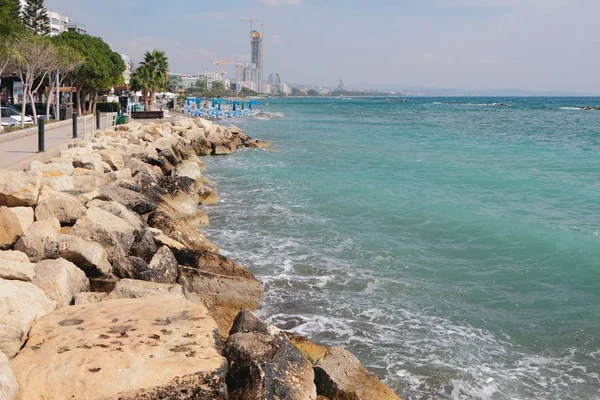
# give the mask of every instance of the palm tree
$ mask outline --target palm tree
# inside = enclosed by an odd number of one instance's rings
[[[148,106],[148,92],[150,91],[151,83],[149,69],[144,67],[139,66],[133,73],[131,79],[131,89],[135,91],[141,91],[143,97],[144,109],[147,110]]]
[[[0,0],[0,77],[11,61],[18,61],[22,58],[16,49],[16,45],[25,37],[25,29],[20,16],[20,4],[18,0]]]
[[[141,69],[140,78],[143,77],[147,85],[146,89],[151,92],[151,101],[154,102],[156,93],[159,90],[163,90],[168,87],[170,80],[168,59],[165,52],[154,49],[150,52],[146,52],[144,55],[144,61],[141,62],[136,72]]]

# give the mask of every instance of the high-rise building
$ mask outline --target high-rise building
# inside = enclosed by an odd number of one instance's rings
[[[67,30],[66,26],[70,23],[69,17],[60,14],[60,13],[53,11],[48,11],[48,15],[50,24],[50,36],[55,36]]]
[[[67,31],[71,32],[75,32],[81,34],[87,34],[87,27],[84,25],[74,22],[70,22],[70,23],[66,25],[66,27]]]
[[[262,90],[262,87],[260,71],[255,64],[238,64],[236,68],[236,78],[238,85],[238,92],[243,87],[245,87],[255,91],[259,91]]]
[[[262,90],[263,76],[264,62],[263,41],[263,37],[262,33],[254,30],[251,33],[251,63],[255,65],[255,67],[258,71],[258,77],[256,82],[255,82],[259,92]]]
[[[129,85],[131,79],[132,67],[132,63],[130,57],[127,56],[123,54],[120,54],[121,57],[125,65],[125,71],[123,72],[124,84]]]

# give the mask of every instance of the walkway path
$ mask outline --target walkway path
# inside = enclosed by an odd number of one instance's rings
[[[37,134],[16,139],[8,142],[0,143],[0,169],[11,169],[15,170],[27,168],[30,162],[36,159],[40,161],[44,161],[57,156],[60,151],[65,148],[74,140],[72,137],[72,124],[52,129],[52,125],[47,125],[45,132],[45,153],[38,153],[38,136]],[[88,116],[78,118],[78,139],[89,139],[96,126],[95,116]],[[103,129],[110,123],[104,115],[101,119],[101,128]]]

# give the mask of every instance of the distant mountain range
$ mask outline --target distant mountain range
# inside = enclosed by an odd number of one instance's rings
[[[475,90],[448,88],[429,88],[404,85],[390,84],[357,84],[347,86],[354,90],[358,89],[375,90],[381,91],[383,90],[399,92],[407,96],[432,96],[475,97],[479,96],[484,97],[528,97],[543,96],[558,97],[569,96],[578,97],[597,96],[600,94],[562,91],[536,91],[516,89],[483,89]]]
[[[393,92],[401,96],[464,97],[593,97],[600,96],[600,93],[587,93],[563,91],[536,91],[516,89],[486,89],[474,90],[450,88],[431,88],[394,84],[353,84],[344,86],[346,90],[359,91]],[[301,90],[324,88],[332,90],[336,90],[338,86],[320,86],[288,83],[288,84]]]

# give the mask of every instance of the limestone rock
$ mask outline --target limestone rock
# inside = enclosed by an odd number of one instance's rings
[[[18,280],[26,282],[30,282],[35,275],[35,264],[30,263],[29,259],[26,254],[18,251],[0,251],[0,279],[11,280]]]
[[[142,273],[142,278],[147,281],[159,283],[175,283],[177,279],[177,270],[178,266],[177,261],[171,250],[167,246],[163,246],[156,252],[149,265],[149,270]]]
[[[124,220],[130,224],[130,225],[139,230],[143,229],[145,224],[139,215],[130,210],[122,204],[115,201],[104,201],[97,199],[91,201],[86,204],[88,208],[95,207],[99,208],[112,214]]]
[[[356,357],[347,350],[341,347],[329,347],[324,357],[318,360],[314,366],[315,376],[315,381],[319,394],[331,399],[366,400],[374,399],[389,400],[400,400],[399,396],[397,395],[374,375],[369,373]]]
[[[110,200],[115,201],[124,205],[130,210],[140,214],[145,214],[154,211],[156,208],[156,204],[146,197],[136,192],[119,187],[113,186],[101,189],[102,196]]]
[[[231,148],[224,145],[214,145],[213,148],[213,155],[228,155],[233,153],[233,151]]]
[[[92,207],[88,209],[85,215],[77,221],[71,232],[74,235],[86,240],[97,242],[106,249],[109,256],[109,261],[113,260],[118,257],[129,254],[131,247],[134,242],[136,234],[136,229],[124,220],[110,213],[99,208]]]
[[[33,224],[34,220],[34,209],[31,207],[11,207],[10,209],[18,218],[23,231],[25,231]]]
[[[47,297],[56,302],[58,308],[66,307],[71,304],[75,295],[89,290],[89,282],[84,272],[78,268],[72,263],[64,259],[58,259],[54,260],[45,260],[38,263],[35,268],[35,276],[31,282],[44,291]]]
[[[133,245],[130,254],[145,260],[149,262],[157,251],[157,249],[153,234],[148,229],[144,229],[139,232]]]
[[[171,238],[163,233],[160,229],[154,228],[147,228],[147,231],[151,233],[153,237],[154,241],[157,246],[165,246],[169,247],[173,251],[182,250],[187,249],[185,245]]]
[[[81,168],[90,170],[95,171],[99,173],[104,173],[104,168],[102,164],[102,159],[101,155],[96,153],[90,154],[84,154],[74,157],[73,166],[77,168]]]
[[[17,380],[12,371],[9,364],[9,360],[4,353],[0,352],[0,400],[14,400],[18,393],[19,388]]]
[[[125,163],[124,158],[122,153],[114,150],[106,149],[99,152],[103,161],[109,164],[112,170],[115,171],[121,170],[125,168]]]
[[[184,250],[174,253],[180,265],[178,283],[182,284],[188,291],[198,294],[205,302],[215,317],[222,333],[229,332],[233,322],[239,311],[246,308],[252,310],[257,308],[264,288],[253,275],[235,262],[220,255],[204,251],[196,251]]]
[[[140,299],[120,299],[63,308],[39,320],[34,327],[27,345],[10,364],[19,383],[21,399],[75,399],[98,400],[110,399],[133,400],[170,399],[176,400],[227,399],[227,390],[225,382],[226,361],[218,352],[214,333],[216,325],[203,306],[170,296],[157,296]]]
[[[60,199],[55,199],[45,200],[39,203],[38,204],[35,209],[35,216],[37,220],[41,220],[54,217],[62,224],[71,225],[75,223],[79,218],[85,214],[86,210],[85,206],[73,198],[64,198]]]
[[[26,206],[35,206],[38,198],[41,185],[42,175],[40,172],[21,172],[4,170],[0,170],[0,205],[11,207]]]
[[[4,250],[11,248],[16,241],[23,233],[23,231],[18,217],[8,207],[4,206],[0,206],[0,249]]]
[[[114,289],[104,300],[109,300],[123,298],[141,298],[153,296],[168,295],[182,299],[192,300],[193,298],[181,285],[149,282],[140,280],[126,279],[121,279],[116,285]]]
[[[252,332],[247,333],[236,333],[230,336],[224,346],[223,353],[231,364],[228,373],[229,400],[256,400],[269,399],[314,400],[318,397],[314,382],[314,374],[312,366],[299,350],[294,347],[284,333],[280,332],[275,334]]]
[[[262,321],[254,315],[251,311],[247,309],[243,309],[236,317],[233,323],[233,325],[229,333],[231,335],[238,333],[249,333],[254,332],[258,333],[269,334],[268,326]]]
[[[185,160],[178,164],[175,171],[175,175],[178,176],[188,177],[195,180],[198,180],[202,178],[201,170],[197,163],[190,161]]]
[[[113,270],[114,274],[120,278],[145,279],[144,274],[148,274],[150,269],[148,263],[144,259],[134,256],[125,256],[117,258],[113,261]]]
[[[60,234],[55,237],[47,241],[44,246],[44,257],[51,259],[63,258],[75,264],[89,276],[110,276],[112,271],[112,267],[108,260],[108,255],[106,251],[100,244],[82,239],[74,235],[68,234]]]
[[[42,163],[38,161],[32,161],[29,167],[29,171],[36,171],[41,172],[43,177],[46,178],[64,175],[69,176],[73,174],[74,169],[72,163],[66,162],[58,162]]]
[[[91,304],[98,303],[107,297],[107,293],[100,292],[94,293],[96,292],[82,292],[74,296],[74,304],[76,305],[87,304]]]
[[[19,239],[15,245],[15,249],[26,254],[32,262],[38,262],[44,259],[46,241],[55,239],[61,229],[59,221],[55,218],[50,218],[43,220],[34,222],[29,229],[27,229]]]
[[[67,191],[75,189],[75,182],[73,176],[61,175],[57,176],[45,177],[42,181],[44,185],[48,186],[56,191],[60,192]]]
[[[218,247],[209,241],[203,234],[187,225],[182,223],[173,213],[169,213],[165,207],[160,207],[162,208],[152,213],[148,217],[148,225],[154,228],[161,229],[165,234],[193,250],[204,250],[218,252]]]
[[[15,356],[25,341],[30,328],[33,322],[37,319],[55,310],[57,304],[48,298],[42,290],[30,283],[12,280],[11,281],[0,279],[0,338],[0,351],[10,359]]]

